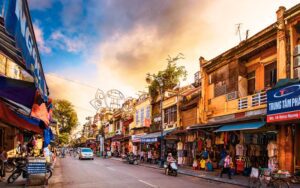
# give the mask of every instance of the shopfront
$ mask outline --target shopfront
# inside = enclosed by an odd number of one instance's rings
[[[235,170],[237,173],[249,175],[252,166],[253,167],[269,168],[273,171],[278,170],[278,159],[277,130],[276,126],[268,125],[263,121],[253,121],[249,122],[245,122],[225,125],[214,131],[214,142],[216,146],[218,154],[216,159],[219,160],[225,156],[225,152],[230,154],[233,159]]]
[[[279,168],[293,173],[300,168],[300,145],[299,141],[300,133],[299,129],[300,123],[300,86],[299,81],[291,80],[281,80],[275,87],[267,92],[268,105],[267,108],[267,122],[274,125],[277,125],[279,131],[278,136],[278,146]],[[284,82],[286,84],[280,84]]]

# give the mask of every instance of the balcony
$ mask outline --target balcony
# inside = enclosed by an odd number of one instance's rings
[[[263,92],[259,92],[253,95],[248,95],[250,96],[234,99],[228,100],[228,94],[217,97],[214,98],[210,100],[208,107],[208,114],[209,118],[212,117],[227,115],[237,113],[244,112],[261,109],[266,108],[267,98],[266,93],[264,90]],[[232,95],[231,92],[230,95]]]

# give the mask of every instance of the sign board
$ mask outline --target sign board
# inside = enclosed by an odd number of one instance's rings
[[[299,119],[300,115],[300,84],[295,84],[287,86],[276,89],[270,90],[267,93],[267,102],[268,100],[267,109],[267,122],[277,122],[291,120]]]
[[[141,141],[143,143],[150,143],[157,142],[158,141],[157,137],[153,137],[155,138],[142,138]]]
[[[7,32],[12,35],[15,39],[17,48],[21,49],[22,57],[24,58],[26,67],[32,74],[34,78],[35,84],[44,100],[47,101],[48,91],[42,66],[37,45],[29,12],[28,8],[27,1],[23,0],[11,0],[5,1],[4,8],[4,15],[3,13],[5,27]]]

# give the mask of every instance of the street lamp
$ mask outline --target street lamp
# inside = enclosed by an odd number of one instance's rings
[[[149,85],[152,81],[151,77],[156,81],[158,82],[159,86],[159,93],[161,98],[160,101],[160,108],[161,124],[160,129],[161,127],[161,131],[160,148],[160,159],[161,159],[160,163],[160,167],[163,168],[164,163],[163,146],[164,135],[163,134],[164,131],[163,126],[163,102],[164,98],[163,87],[164,86],[163,79],[159,77],[152,75],[148,73],[146,79],[146,81]]]

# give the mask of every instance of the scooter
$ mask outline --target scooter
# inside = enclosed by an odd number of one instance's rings
[[[9,177],[7,181],[7,183],[10,183],[8,184],[15,182],[18,178],[19,176],[23,174],[23,178],[26,178],[28,175],[26,167],[26,159],[18,161],[16,163],[16,168],[13,172]]]
[[[28,177],[28,174],[26,164],[26,159],[22,159],[24,160],[20,160],[16,161],[16,168],[13,172],[9,177],[7,181],[8,184],[14,183],[22,174],[23,179]],[[53,168],[51,163],[47,163],[46,166],[46,172],[47,176],[46,180],[48,185],[48,181],[52,176],[53,172]]]
[[[165,170],[165,174],[167,175],[171,175],[176,176],[178,175],[178,168],[175,160],[174,162],[170,162],[169,165],[165,163],[164,166]]]
[[[133,154],[129,154],[127,158],[128,163],[131,164],[138,165],[140,163],[139,156]]]

